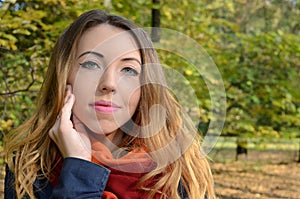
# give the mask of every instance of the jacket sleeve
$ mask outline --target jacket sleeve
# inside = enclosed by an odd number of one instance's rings
[[[9,169],[8,165],[6,165],[6,169],[4,187],[4,199],[17,199],[15,188],[15,178],[13,172]],[[48,199],[51,194],[52,190],[51,186],[48,182],[47,179],[41,179],[39,180],[35,180],[33,186],[35,197],[38,199]],[[27,197],[26,197],[24,198],[29,198]]]
[[[50,198],[55,199],[82,199],[80,198],[89,199],[100,199],[106,186],[107,181],[109,177],[110,171],[104,167],[94,163],[80,159],[76,158],[65,158],[57,186],[53,189],[52,194]]]
[[[188,196],[188,195],[181,181],[179,181],[178,190],[177,188],[180,198],[181,199],[189,199]]]

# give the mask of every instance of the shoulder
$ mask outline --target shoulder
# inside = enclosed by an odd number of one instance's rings
[[[5,178],[4,187],[5,185],[4,192],[4,198],[7,199],[15,199],[17,198],[15,190],[15,177],[12,171],[9,168],[7,164],[6,166]],[[52,190],[52,188],[46,178],[42,178],[40,179],[36,179],[33,185],[35,194],[36,197],[42,199],[47,199],[50,197]]]

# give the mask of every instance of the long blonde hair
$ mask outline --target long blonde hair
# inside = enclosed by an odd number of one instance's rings
[[[53,163],[59,153],[58,149],[48,136],[48,132],[53,125],[63,105],[63,100],[70,68],[75,57],[78,42],[82,35],[87,29],[103,23],[109,24],[125,30],[130,30],[140,48],[142,63],[146,66],[143,68],[141,81],[146,82],[141,89],[141,97],[140,102],[134,117],[134,122],[140,126],[147,126],[153,118],[160,120],[162,116],[157,112],[151,112],[150,108],[154,105],[158,104],[165,108],[165,118],[164,126],[155,135],[144,138],[139,137],[137,142],[130,142],[134,137],[129,135],[123,140],[127,140],[131,144],[138,143],[146,146],[153,158],[158,164],[158,168],[145,175],[137,186],[142,189],[149,190],[149,196],[150,198],[160,191],[162,198],[180,198],[178,194],[178,186],[181,181],[190,199],[195,199],[204,198],[205,194],[208,198],[215,198],[211,171],[207,160],[202,152],[201,146],[201,140],[192,123],[184,113],[181,107],[170,93],[165,86],[163,72],[161,67],[155,67],[147,66],[148,63],[154,63],[160,65],[151,41],[145,32],[132,22],[119,16],[108,15],[102,11],[98,10],[93,10],[83,14],[69,26],[57,41],[52,54],[45,79],[37,99],[37,109],[31,118],[22,125],[8,134],[4,137],[6,158],[9,167],[15,176],[15,188],[18,199],[27,196],[34,198],[33,184],[37,177],[41,177],[49,179]],[[145,186],[143,183],[157,175],[162,176],[150,187]],[[174,145],[179,150],[180,156],[167,162],[162,160],[172,156],[174,152]],[[163,148],[167,149],[162,153],[151,153],[157,151]],[[153,78],[161,82],[161,84],[151,83]],[[184,140],[191,140],[191,142],[185,143],[179,140],[182,138]],[[151,128],[147,128],[144,133],[151,130]],[[169,144],[175,140],[174,144]]]

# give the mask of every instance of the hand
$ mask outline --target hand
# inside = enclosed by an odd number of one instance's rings
[[[70,85],[68,85],[66,94],[65,99],[65,103],[54,125],[50,130],[49,133],[50,138],[55,142],[64,158],[69,157],[74,157],[91,161],[91,143],[88,134],[85,129],[84,124],[73,114],[73,124],[71,118],[72,108],[75,101],[75,97],[72,93],[72,89]]]

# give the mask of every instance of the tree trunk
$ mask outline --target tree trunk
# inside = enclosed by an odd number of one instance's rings
[[[160,8],[159,9],[160,4],[160,0],[153,0],[152,17],[152,23],[151,38],[153,42],[159,42],[160,38]]]

